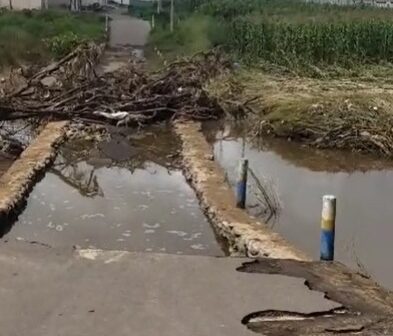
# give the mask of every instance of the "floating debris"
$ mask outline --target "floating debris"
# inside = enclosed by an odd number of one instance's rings
[[[88,219],[100,217],[105,218],[105,215],[101,213],[97,213],[95,214],[85,214],[80,217],[83,219]]]
[[[177,235],[177,236],[181,237],[185,237],[187,234],[187,233],[183,231],[169,230],[171,231],[167,231],[168,233]]]
[[[192,249],[197,250],[203,250],[206,248],[201,244],[194,244],[190,246]]]
[[[161,224],[157,222],[158,223],[153,224],[143,223],[143,227],[149,229],[155,229],[160,228]]]
[[[149,206],[144,204],[142,204],[138,206],[139,209],[143,211],[144,211],[149,208]]]

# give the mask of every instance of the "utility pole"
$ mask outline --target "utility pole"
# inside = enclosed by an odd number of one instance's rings
[[[157,14],[160,14],[161,10],[161,0],[157,0]]]
[[[82,3],[81,4],[81,0],[70,0],[70,10],[73,12],[80,12]]]
[[[171,0],[170,17],[170,32],[173,32],[174,30],[174,0]]]

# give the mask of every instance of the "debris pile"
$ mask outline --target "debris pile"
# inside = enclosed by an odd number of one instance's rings
[[[24,84],[16,90],[0,97],[0,120],[10,120],[35,117],[44,118],[77,120],[82,122],[109,123],[119,125],[138,125],[173,118],[185,118],[198,120],[216,118],[220,116],[223,112],[216,100],[208,96],[203,87],[208,79],[228,69],[229,62],[217,51],[195,55],[191,58],[173,63],[164,69],[154,73],[150,73],[144,70],[142,64],[136,60],[132,60],[124,67],[114,72],[97,74],[94,68],[103,50],[101,46],[90,44],[81,46],[61,60],[41,70],[26,80]]]
[[[375,154],[385,157],[393,157],[393,116],[390,111],[373,107],[365,108],[352,103],[348,99],[340,104],[315,104],[310,106],[308,110],[302,111],[297,114],[295,110],[292,114],[292,118],[276,118],[266,114],[262,120],[254,121],[253,131],[255,136],[267,134],[299,141],[320,148],[348,149],[352,151]]]

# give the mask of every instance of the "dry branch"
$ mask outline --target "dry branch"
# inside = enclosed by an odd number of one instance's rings
[[[93,44],[81,46],[61,60],[41,70],[27,80],[25,85],[13,92],[0,98],[0,120],[10,120],[29,117],[64,119],[81,118],[85,121],[104,121],[109,123],[132,124],[141,124],[173,118],[183,118],[200,120],[205,119],[216,118],[221,115],[222,110],[216,100],[210,97],[203,88],[204,83],[210,78],[225,70],[228,66],[228,62],[217,52],[199,54],[189,59],[171,64],[166,68],[155,73],[144,72],[139,62],[131,60],[126,66],[114,72],[97,75],[94,70],[100,55],[103,49]]]

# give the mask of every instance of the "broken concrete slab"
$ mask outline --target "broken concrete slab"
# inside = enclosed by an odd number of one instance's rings
[[[243,210],[236,207],[235,195],[226,181],[224,170],[213,160],[213,151],[211,146],[206,140],[201,131],[201,124],[196,122],[175,122],[175,131],[182,141],[182,154],[185,174],[193,186],[207,215],[222,236],[229,242],[232,254],[249,255],[255,257],[286,258],[300,260],[311,260],[308,256],[284,239],[281,235],[270,230],[267,225],[250,216]]]
[[[383,288],[370,278],[361,274],[352,271],[344,265],[338,262],[305,262],[293,260],[276,260],[264,258],[245,263],[237,269],[242,272],[264,274],[278,274],[301,278],[305,280],[306,285],[311,289],[326,293],[326,296],[336,301],[341,302],[347,309],[364,313],[389,314],[393,315],[393,293]]]
[[[338,334],[362,336],[392,335],[393,331],[393,318],[370,314],[362,315],[352,313],[335,313],[328,312],[325,314],[305,314],[297,316],[287,314],[276,318],[269,316],[257,322],[249,323],[248,328],[256,333],[266,336],[303,336],[307,335],[314,336],[329,336]]]
[[[309,290],[303,285],[303,280],[279,275],[255,275],[234,271],[245,259],[202,257],[132,253],[120,251],[82,250],[71,251],[52,249],[37,245],[16,242],[0,245],[0,291],[1,305],[0,321],[3,335],[60,336],[88,335],[101,336],[113,335],[120,336],[134,334],[140,336],[190,335],[194,336],[219,335],[249,335],[253,334],[241,323],[242,318],[251,312],[266,309],[284,309],[307,313],[335,308],[338,304],[323,298],[323,294]]]
[[[251,330],[266,336],[280,336],[289,335],[293,336],[312,335],[318,335],[325,336],[333,334],[360,335],[393,335],[393,294],[381,287],[371,279],[361,274],[350,271],[346,266],[336,262],[304,262],[293,260],[258,259],[254,261],[245,263],[237,269],[242,272],[264,274],[275,274],[286,275],[305,279],[305,283],[310,289],[324,292],[326,297],[342,303],[345,308],[343,309],[317,313],[306,314],[290,311],[271,310],[257,311],[245,316],[242,322]]]
[[[54,158],[56,154],[55,149],[56,145],[64,139],[65,133],[65,128],[69,121],[57,121],[48,123],[34,141],[22,152],[20,156],[0,178],[0,218],[5,218],[10,215],[17,206],[21,204],[29,190],[33,185],[38,174],[41,173]]]

